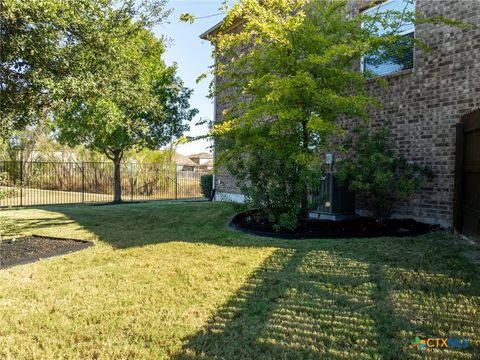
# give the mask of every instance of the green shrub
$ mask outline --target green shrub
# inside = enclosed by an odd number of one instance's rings
[[[390,131],[387,126],[375,131],[366,126],[355,129],[354,136],[349,138],[344,146],[348,153],[348,157],[338,163],[336,169],[339,180],[347,184],[350,190],[365,197],[374,210],[376,218],[384,218],[390,216],[396,203],[408,200],[413,193],[419,189],[427,178],[433,175],[430,169],[420,165],[409,163],[404,157],[395,155],[390,140]]]
[[[312,153],[299,158],[291,155],[296,144],[278,143],[272,138],[268,143],[264,144],[259,143],[253,144],[245,148],[244,154],[231,158],[227,164],[227,168],[234,177],[241,192],[245,197],[245,204],[247,208],[256,210],[258,218],[273,223],[275,231],[288,230],[295,230],[308,216],[309,204],[302,204],[305,192],[317,187],[322,174],[313,164],[319,161],[318,155]]]
[[[208,174],[206,175],[202,175],[201,178],[201,191],[205,198],[210,198],[212,193],[213,181],[213,176],[212,174]]]

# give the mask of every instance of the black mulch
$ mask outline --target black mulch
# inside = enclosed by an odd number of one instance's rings
[[[0,269],[13,266],[37,261],[41,259],[62,255],[81,250],[93,246],[93,243],[87,241],[68,239],[56,238],[32,235],[30,236],[7,240],[3,240],[0,244]]]
[[[290,239],[334,238],[366,238],[390,236],[399,237],[418,236],[441,230],[440,225],[433,225],[422,223],[409,219],[387,219],[380,221],[372,218],[360,217],[353,219],[339,221],[321,220],[310,220],[303,226],[294,231],[286,231],[278,232],[274,230],[272,223],[257,218],[252,210],[235,216],[230,223],[230,228],[247,233],[262,236]]]

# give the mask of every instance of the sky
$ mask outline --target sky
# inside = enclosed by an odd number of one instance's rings
[[[155,27],[154,31],[157,36],[164,35],[168,36],[171,42],[164,55],[164,59],[168,65],[176,63],[178,67],[178,75],[184,82],[187,87],[192,88],[194,92],[190,100],[191,106],[198,109],[199,113],[191,123],[191,129],[186,135],[196,136],[206,134],[208,130],[207,126],[194,126],[201,118],[213,120],[214,108],[212,100],[207,97],[211,77],[196,84],[196,79],[203,73],[207,72],[214,62],[211,56],[212,47],[209,42],[198,38],[201,34],[222,20],[222,15],[199,19],[193,24],[179,22],[179,18],[182,13],[190,13],[198,17],[208,16],[219,13],[218,9],[222,5],[222,0],[171,0],[168,4],[168,8],[173,8],[173,12],[167,23]],[[186,155],[210,150],[208,141],[202,140],[177,146],[177,152],[181,154]]]

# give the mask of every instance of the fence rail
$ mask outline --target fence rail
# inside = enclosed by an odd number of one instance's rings
[[[6,182],[0,185],[0,190],[11,190],[10,195],[0,200],[0,207],[64,204],[83,203],[99,203],[113,201],[114,185],[114,173],[113,164],[101,162],[36,162],[14,161],[0,161],[0,173],[6,174]],[[186,171],[153,163],[123,163],[121,169],[122,181],[121,181],[123,201],[161,200],[201,198],[200,177],[207,172],[197,171]]]

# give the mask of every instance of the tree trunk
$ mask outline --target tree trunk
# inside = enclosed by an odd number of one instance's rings
[[[121,179],[121,168],[122,152],[120,151],[114,153],[113,161],[114,163],[114,198],[113,202],[116,203],[121,203],[122,201]]]

